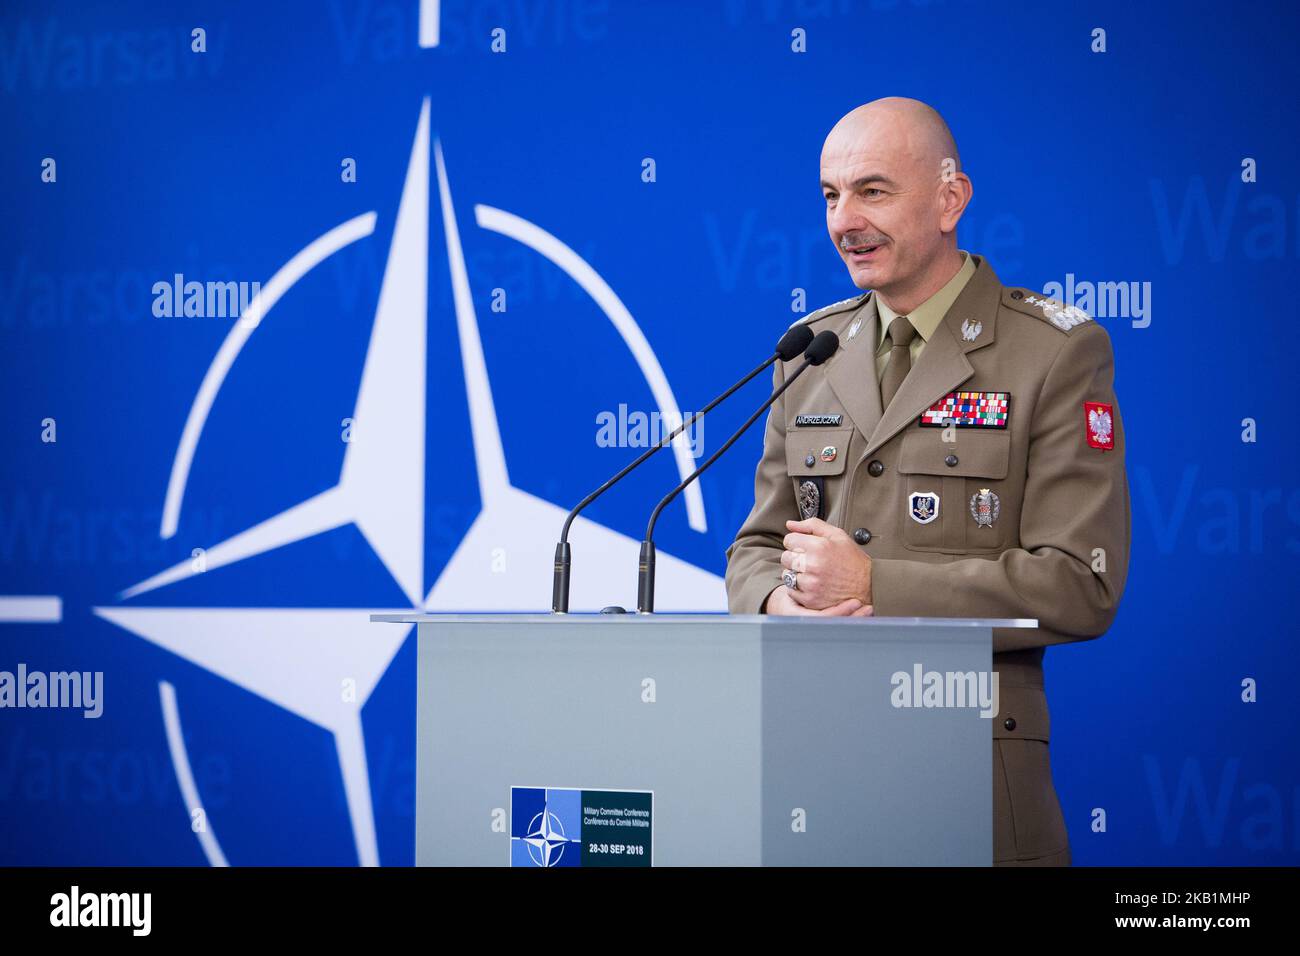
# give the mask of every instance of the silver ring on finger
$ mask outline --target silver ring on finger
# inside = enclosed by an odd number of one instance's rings
[[[791,590],[798,590],[797,573],[791,569],[784,569],[782,573],[782,581],[785,586]]]

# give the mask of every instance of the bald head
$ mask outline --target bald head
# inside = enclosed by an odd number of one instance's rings
[[[930,170],[938,178],[947,167],[959,172],[960,160],[954,139],[946,122],[934,108],[918,100],[902,97],[885,97],[859,106],[840,119],[832,129],[823,146],[823,166],[828,155],[836,157],[870,146],[910,160],[924,170]]]
[[[961,255],[956,246],[956,225],[972,194],[970,179],[962,172],[956,144],[946,122],[934,108],[917,100],[890,96],[859,106],[838,121],[825,139],[821,155],[821,185],[827,205],[827,227],[858,288],[873,289],[899,312],[908,312],[940,288],[961,267]]]

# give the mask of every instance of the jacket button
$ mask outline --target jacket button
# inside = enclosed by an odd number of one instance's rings
[[[862,528],[857,528],[853,533],[854,541],[860,545],[864,545],[868,544],[872,537],[871,533],[868,529]]]
[[[878,477],[883,474],[884,466],[882,462],[878,460],[872,460],[868,465],[868,473],[873,477]]]
[[[957,455],[950,454],[943,460],[948,467],[955,467],[959,462]]]
[[[810,468],[815,467],[816,461],[814,454],[810,454],[805,457],[804,462],[805,466]]]
[[[1014,731],[1017,725],[1016,720],[1012,717],[1007,717],[1004,722],[1004,728],[1008,731]]]
[[[1023,298],[1023,293],[1019,290],[1015,290],[1011,292],[1011,298],[1018,300]]]

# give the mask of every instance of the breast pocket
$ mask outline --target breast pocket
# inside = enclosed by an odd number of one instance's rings
[[[847,459],[853,428],[799,428],[792,424],[787,428],[786,443],[787,465],[796,512],[802,517],[819,517],[827,521],[840,489]]]
[[[956,441],[943,442],[943,429],[916,428],[904,434],[899,463],[906,497],[903,539],[904,546],[913,550],[955,553],[997,552],[1008,548],[1010,522],[1008,504],[1005,500],[1010,453],[1010,435],[1006,432],[955,428]]]

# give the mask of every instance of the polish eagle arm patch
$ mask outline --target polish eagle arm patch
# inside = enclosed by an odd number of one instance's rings
[[[1113,425],[1114,415],[1113,406],[1106,403],[1084,401],[1085,426],[1088,446],[1103,450],[1114,450],[1114,430]]]

